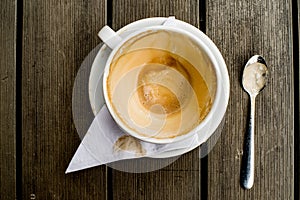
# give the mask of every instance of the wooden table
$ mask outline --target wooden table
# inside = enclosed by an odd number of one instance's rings
[[[112,0],[46,0],[2,0],[0,6],[0,141],[0,199],[100,199],[176,199],[180,200],[191,199],[231,200],[248,199],[299,199],[300,193],[299,96],[299,18],[300,0],[251,0],[247,1],[221,0]],[[81,63],[85,57],[100,41],[96,33],[107,23],[116,30],[131,22],[146,17],[172,15],[197,27],[207,34],[217,45],[225,59],[228,68],[231,84],[230,99],[224,128],[217,144],[207,157],[199,160],[198,149],[184,155],[170,166],[155,172],[140,174],[124,173],[102,166],[65,175],[64,171],[80,142],[72,120],[72,89],[74,80]],[[261,54],[266,58],[270,71],[269,84],[257,99],[257,113],[255,142],[256,146],[255,184],[251,190],[245,190],[240,187],[240,170],[244,136],[246,130],[249,99],[241,87],[241,77],[244,64],[253,54]]]

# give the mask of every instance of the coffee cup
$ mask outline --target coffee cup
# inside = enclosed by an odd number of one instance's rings
[[[98,34],[105,44],[112,50],[108,58],[104,69],[103,80],[103,93],[106,105],[111,115],[120,128],[125,132],[137,138],[148,142],[162,144],[176,142],[187,138],[197,133],[201,132],[204,126],[214,120],[212,116],[216,112],[221,100],[221,76],[219,66],[214,55],[202,40],[206,38],[200,38],[189,32],[177,27],[176,22],[174,18],[169,18],[164,24],[156,26],[151,26],[139,29],[135,31],[126,37],[122,38],[108,26],[103,27]]]

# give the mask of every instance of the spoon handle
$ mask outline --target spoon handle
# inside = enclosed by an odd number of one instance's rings
[[[243,187],[246,189],[250,189],[253,185],[254,181],[254,139],[255,111],[255,94],[253,97],[251,94],[250,98],[251,102],[250,116],[250,120],[247,134],[245,142],[244,153],[244,166],[242,166],[241,182]]]

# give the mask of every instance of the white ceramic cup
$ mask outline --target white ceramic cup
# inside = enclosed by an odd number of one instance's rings
[[[115,32],[107,26],[103,27],[100,31],[98,35],[106,45],[112,49],[112,51],[109,56],[104,69],[103,80],[103,92],[106,105],[113,118],[120,128],[127,133],[139,139],[149,142],[153,143],[162,144],[171,143],[180,141],[192,136],[202,130],[204,126],[214,120],[212,117],[214,113],[218,112],[216,109],[220,103],[221,99],[221,76],[219,67],[215,56],[205,44],[202,40],[205,40],[205,38],[200,39],[191,33],[177,27],[175,19],[171,17],[163,24],[159,26],[152,26],[140,29],[127,36],[126,38],[122,38]],[[113,108],[112,103],[109,99],[108,95],[107,86],[107,79],[109,75],[111,64],[114,58],[117,53],[123,46],[126,42],[147,32],[160,31],[160,30],[174,32],[182,35],[190,39],[200,48],[210,61],[212,64],[213,69],[215,73],[216,82],[215,89],[215,94],[212,107],[206,117],[196,127],[187,133],[176,137],[159,139],[154,137],[146,137],[134,131],[127,126],[120,118],[115,112]]]

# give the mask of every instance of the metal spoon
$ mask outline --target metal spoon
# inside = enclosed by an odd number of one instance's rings
[[[251,105],[250,120],[247,135],[245,141],[243,160],[243,164],[241,174],[241,182],[242,186],[246,189],[250,189],[253,185],[254,179],[254,136],[255,100],[256,97],[259,93],[265,86],[268,75],[268,71],[266,63],[263,57],[259,55],[255,55],[249,59],[244,68],[242,82],[244,90],[248,93],[250,97]]]

